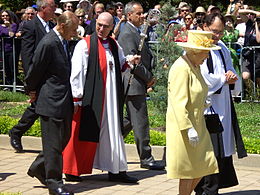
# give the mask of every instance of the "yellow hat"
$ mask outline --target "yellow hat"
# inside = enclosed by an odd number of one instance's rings
[[[221,48],[222,47],[213,44],[214,41],[213,41],[212,37],[213,33],[208,31],[196,30],[188,30],[188,41],[186,42],[179,42],[176,44],[182,47],[194,49],[203,50],[220,50]]]

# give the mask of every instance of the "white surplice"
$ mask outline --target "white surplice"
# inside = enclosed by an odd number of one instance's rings
[[[105,96],[104,99],[102,120],[101,124],[100,137],[95,156],[93,167],[101,170],[108,171],[114,173],[119,173],[119,171],[127,171],[127,163],[125,150],[125,146],[123,138],[121,131],[120,118],[118,110],[118,105],[116,83],[115,64],[114,59],[112,53],[109,48],[109,43],[103,44],[106,51],[107,68]],[[84,89],[88,64],[88,56],[89,58],[88,48],[87,44],[85,40],[81,40],[76,46],[73,54],[72,61],[72,69],[70,81],[71,81],[72,93],[74,98],[82,98]],[[118,47],[119,60],[121,67],[125,64],[125,57],[122,49],[117,43]]]
[[[211,103],[216,113],[218,113],[224,129],[222,133],[224,149],[224,153],[225,157],[228,157],[235,153],[235,146],[234,133],[232,125],[231,114],[231,106],[230,97],[229,86],[226,82],[225,71],[221,56],[218,50],[211,51],[212,58],[214,74],[210,73],[207,66],[206,59],[201,66],[201,72],[204,78],[204,79],[208,86],[209,90],[208,95],[211,99]],[[230,70],[236,74],[236,72],[232,64],[230,53],[228,49],[221,40],[217,43],[222,48],[221,50],[224,56],[227,71]],[[214,94],[217,90],[222,87],[221,94]],[[209,114],[210,112],[209,108],[204,112]]]

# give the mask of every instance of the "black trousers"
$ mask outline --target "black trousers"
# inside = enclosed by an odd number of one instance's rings
[[[137,148],[138,153],[141,161],[148,161],[153,159],[151,153],[151,148],[149,144],[150,142],[150,138],[148,114],[147,110],[146,97],[145,95],[138,95],[134,96],[127,96],[126,101],[126,107],[127,115],[124,119],[124,137],[133,129],[134,133],[135,141]]]
[[[66,146],[69,140],[71,131],[72,114],[68,114],[65,118],[60,119],[51,117],[44,116],[40,116],[41,128],[42,134],[42,138],[43,152],[40,153],[32,164],[29,169],[34,173],[41,174],[45,178],[49,189],[55,189],[63,186],[62,177],[62,167],[63,163],[62,158],[62,152]]]
[[[35,113],[36,103],[34,102],[28,107],[26,109],[21,118],[18,122],[18,124],[13,127],[10,131],[11,134],[20,137],[22,137],[25,132],[32,126],[37,119],[38,119],[39,115]]]
[[[232,187],[233,186],[238,185],[238,182],[235,170],[233,164],[233,160],[231,155],[230,157],[226,157],[222,158],[217,157],[217,160],[219,169],[219,173],[210,175],[203,177],[195,189],[196,195],[200,195],[204,192],[208,195],[216,195],[218,194],[218,190],[222,188]]]
[[[16,73],[17,75],[17,70],[15,66],[14,68],[13,53],[12,51],[8,52],[5,52],[4,56],[5,70],[6,82],[8,85],[12,85],[14,80],[14,72],[16,69]]]

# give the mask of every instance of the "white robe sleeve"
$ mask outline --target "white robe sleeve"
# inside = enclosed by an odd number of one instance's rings
[[[226,63],[226,67],[227,71],[229,70],[236,74],[237,74],[233,66],[232,59],[231,54],[230,56],[230,52],[229,50],[226,46],[222,41],[219,41],[218,43],[219,47],[220,45],[222,49],[221,50],[224,56],[225,61]]]
[[[88,58],[89,54],[88,53],[88,49],[87,44],[85,40],[80,40],[75,47],[75,49],[72,58],[72,66],[70,80],[72,91],[73,98],[82,98],[83,96],[85,82],[88,64]]]
[[[122,47],[118,44],[118,43],[117,41],[118,49],[119,62],[120,62],[121,69],[123,69],[123,65],[124,67],[126,63],[126,58],[123,51]]]
[[[227,71],[229,70],[236,74],[238,78],[238,79],[235,84],[234,90],[231,90],[231,92],[233,96],[237,96],[241,93],[242,89],[242,81],[237,74],[233,66],[231,54],[230,56],[230,50],[226,47],[222,41],[219,41],[219,45],[221,45],[224,57],[226,61]]]
[[[203,64],[201,66],[201,72],[203,77],[205,81],[208,86],[208,96],[210,96],[212,95],[223,86],[226,82],[225,72],[223,68],[223,70],[221,70],[222,66],[220,63],[216,63],[214,60],[214,54],[212,54],[213,65],[214,73],[215,74],[209,73],[209,70],[207,66],[207,61],[205,60]]]

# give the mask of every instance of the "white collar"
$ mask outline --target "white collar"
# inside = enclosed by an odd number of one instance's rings
[[[62,43],[64,39],[61,35],[57,30],[55,26],[53,29],[53,30],[59,38]]]
[[[137,27],[129,21],[126,21],[133,27],[137,30],[138,33],[139,28]]]

